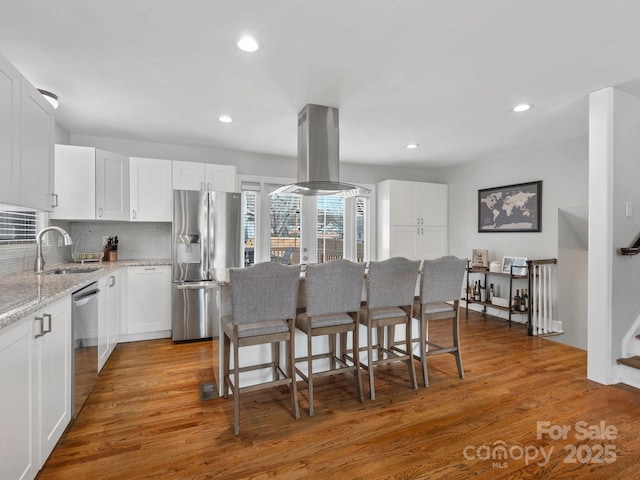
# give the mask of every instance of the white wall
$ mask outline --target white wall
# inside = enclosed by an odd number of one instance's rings
[[[441,169],[433,173],[431,180],[449,184],[449,252],[453,255],[470,258],[473,248],[488,250],[490,259],[501,261],[503,256],[519,256],[533,259],[558,258],[558,210],[562,208],[585,206],[588,202],[588,137],[579,137],[559,143],[490,158]],[[488,188],[533,181],[542,180],[542,231],[538,233],[478,233],[478,190]],[[503,281],[500,285],[500,297],[509,296]],[[573,340],[553,337],[559,341],[573,344]],[[491,314],[501,313],[496,309]],[[525,319],[515,318],[517,322]],[[557,289],[562,290],[562,284]]]
[[[220,164],[235,165],[239,174],[281,177],[295,179],[297,165],[294,157],[283,157],[250,152],[246,152],[207,147],[199,147],[138,141],[105,137],[70,134],[70,144],[93,147],[129,156]],[[340,166],[341,181],[355,183],[364,183],[373,184],[379,181],[391,178],[407,180],[430,181],[431,172],[424,169],[412,169],[381,167],[370,165],[350,164],[342,162]]]

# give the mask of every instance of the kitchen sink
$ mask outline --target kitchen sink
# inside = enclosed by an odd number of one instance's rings
[[[57,269],[41,272],[42,275],[56,275],[75,274],[88,273],[95,272],[103,267],[85,267],[83,268],[63,268]]]

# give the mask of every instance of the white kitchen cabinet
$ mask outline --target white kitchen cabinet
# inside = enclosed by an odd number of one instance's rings
[[[41,93],[23,77],[21,87],[21,117],[20,172],[21,205],[48,211],[52,211],[54,203],[52,195],[54,168],[54,141],[55,119],[54,109]]]
[[[121,341],[130,341],[157,338],[163,338],[170,337],[171,331],[171,268],[167,265],[160,266],[139,266],[127,268],[127,293],[126,297],[127,311],[125,320],[122,324]]]
[[[7,203],[45,210],[52,210],[53,200],[52,192],[53,182],[53,148],[55,121],[54,109],[32,84],[15,69],[8,60],[0,56],[0,169],[2,173],[0,180],[0,203]]]
[[[32,403],[35,399],[34,364],[34,350],[35,344],[33,336],[34,328],[33,320],[31,316],[0,330],[0,377],[2,384],[0,391],[0,467],[0,479],[33,479],[39,469],[36,453],[34,435],[36,431],[34,418],[35,410]]]
[[[76,220],[129,220],[129,171],[128,158],[90,147],[62,145],[55,145],[55,169],[54,190],[57,197],[57,205],[50,218]]]
[[[37,399],[34,404],[38,410],[39,426],[39,444],[40,448],[38,469],[42,467],[65,430],[71,419],[72,345],[71,301],[70,296],[46,307],[34,315],[35,337],[35,346],[34,351],[36,359],[34,363],[36,370],[34,377],[38,390]]]
[[[96,155],[96,219],[101,220],[116,220],[125,221],[129,219],[129,159],[127,157],[109,152],[97,150]]]
[[[0,55],[0,172],[0,203],[18,204],[20,200],[20,129],[21,75],[10,62]]]
[[[386,180],[377,184],[376,192],[377,204],[377,256],[379,260],[396,256],[419,260],[437,258],[448,253],[448,230],[447,225],[448,185],[394,180]]]
[[[98,307],[98,372],[100,372],[106,363],[116,346],[117,346],[121,320],[120,316],[121,310],[120,302],[121,296],[121,274],[122,270],[117,270],[110,273],[110,275],[103,277],[98,281],[99,296]]]
[[[130,221],[155,221],[168,222],[172,221],[172,162],[165,160],[131,157],[130,162]]]
[[[208,164],[193,162],[173,161],[173,189],[196,190],[204,190],[230,192],[237,192],[236,178],[237,170],[235,166],[231,165],[226,165]]]
[[[237,170],[236,166],[230,165],[205,164],[205,181],[206,189],[211,191],[230,192],[237,192],[237,179],[236,181]]]
[[[71,301],[69,296],[56,302],[0,331],[0,378],[2,382],[0,393],[0,479],[33,479],[48,457],[63,433],[71,419],[72,352],[71,339]]]

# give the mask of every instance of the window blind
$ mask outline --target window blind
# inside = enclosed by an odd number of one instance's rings
[[[9,209],[5,206],[0,206],[0,245],[17,244],[34,243],[36,238],[38,223],[38,211],[17,210]]]

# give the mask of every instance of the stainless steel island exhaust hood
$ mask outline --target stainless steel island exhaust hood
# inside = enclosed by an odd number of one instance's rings
[[[353,197],[370,193],[368,189],[355,185],[339,182],[339,109],[319,105],[307,104],[298,115],[298,128],[297,183],[284,186],[271,193],[291,193],[300,195],[317,196],[332,195],[346,197]]]

